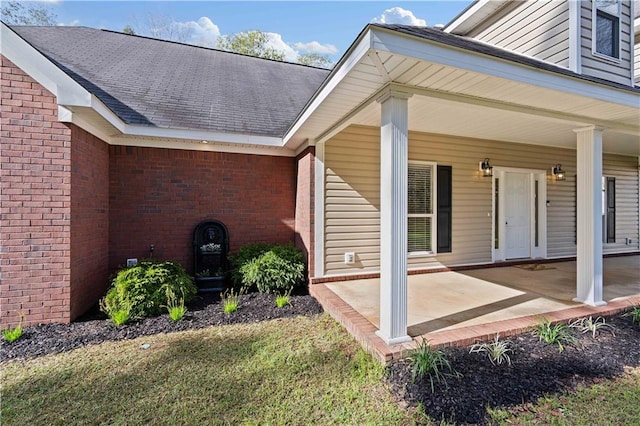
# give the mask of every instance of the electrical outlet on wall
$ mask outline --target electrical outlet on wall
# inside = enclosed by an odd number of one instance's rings
[[[353,252],[346,252],[344,255],[344,263],[347,264],[354,264],[355,262],[355,253]]]
[[[131,267],[136,265],[138,263],[138,259],[136,258],[131,258],[127,259],[127,267]]]

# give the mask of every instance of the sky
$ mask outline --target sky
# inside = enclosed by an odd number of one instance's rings
[[[347,49],[367,23],[372,22],[424,25],[446,24],[470,4],[470,0],[408,1],[389,2],[385,1],[171,1],[93,1],[50,0],[41,2],[54,12],[60,25],[84,26],[121,31],[128,24],[139,34],[149,35],[149,15],[168,24],[172,30],[184,34],[185,42],[213,47],[217,37],[250,30],[259,30],[269,33],[270,44],[285,52],[285,60],[295,61],[298,54],[316,53],[327,56],[335,63]]]

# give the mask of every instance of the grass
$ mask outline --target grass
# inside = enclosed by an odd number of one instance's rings
[[[515,424],[522,425],[537,424],[552,425],[636,425],[640,424],[640,367],[635,368],[627,368],[624,375],[615,379],[605,380],[593,386],[580,388],[573,392],[541,398],[534,404],[528,404],[510,410],[498,409],[490,410],[489,415],[492,424],[507,425]]]
[[[327,314],[314,317],[301,317],[250,324],[223,326],[194,331],[153,336],[127,341],[109,342],[32,360],[7,362],[2,365],[2,425],[118,424],[122,425],[163,424],[414,424],[419,416],[418,410],[406,411],[398,406],[383,381],[384,369],[361,350],[351,336]],[[142,351],[141,344],[149,344],[149,348]]]
[[[2,401],[2,425],[25,425],[110,424],[118,425],[171,424],[440,424],[423,415],[421,409],[401,409],[384,382],[384,369],[360,348],[341,326],[324,314],[313,317],[300,317],[249,324],[223,326],[89,346],[69,352],[25,361],[11,361],[0,364]],[[491,424],[536,424],[581,425],[640,424],[640,367],[628,368],[623,376],[602,380],[598,384],[567,393],[548,396],[532,403],[506,409],[488,408],[487,418]]]

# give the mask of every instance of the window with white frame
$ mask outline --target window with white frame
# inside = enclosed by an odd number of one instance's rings
[[[612,58],[619,58],[620,54],[620,0],[594,0],[594,49],[595,53],[603,55]]]
[[[434,163],[418,162],[410,161],[408,167],[408,253],[434,253],[435,235],[435,227],[436,223],[434,211],[435,199],[435,170],[436,166]]]

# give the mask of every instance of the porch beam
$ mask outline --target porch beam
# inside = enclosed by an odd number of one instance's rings
[[[411,95],[407,93],[388,90],[378,100],[381,104],[381,147],[380,180],[380,328],[377,335],[390,345],[411,341],[407,333],[407,215],[408,167],[408,99]]]
[[[440,90],[420,87],[397,83],[392,83],[387,86],[388,89],[405,92],[417,95],[478,106],[505,111],[519,113],[536,116],[562,123],[572,123],[577,126],[584,124],[591,124],[621,133],[640,136],[640,126],[636,125],[623,123],[615,121],[598,119],[583,116],[571,113],[551,110],[530,106],[514,104],[509,102],[488,99],[464,94],[447,92]],[[636,112],[630,112],[630,117]]]
[[[606,305],[603,299],[603,253],[602,230],[602,137],[603,129],[592,126],[574,130],[577,135],[577,255],[576,262],[577,266],[577,296],[575,301],[594,306]]]

